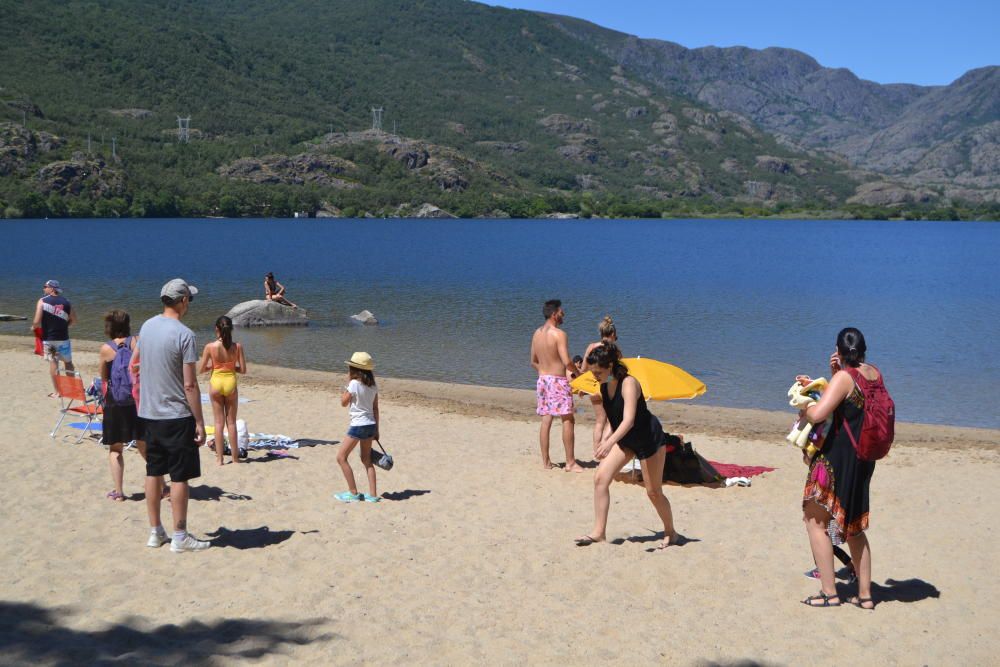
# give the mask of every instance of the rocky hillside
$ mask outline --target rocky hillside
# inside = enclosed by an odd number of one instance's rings
[[[691,97],[711,107],[742,115],[792,144],[833,151],[849,160],[853,166],[890,177],[900,193],[912,186],[936,186],[929,191],[946,197],[1000,202],[1000,146],[997,141],[997,124],[1000,120],[1000,67],[988,67],[971,71],[948,86],[926,87],[904,84],[883,85],[860,79],[848,70],[824,68],[807,54],[788,49],[708,48],[688,49],[672,42],[641,39],[568,17],[544,15],[554,26],[610,56],[629,73],[653,82],[660,91]]]
[[[795,130],[811,116],[805,106],[779,122],[778,89],[757,92],[774,110],[760,119],[735,102],[739,91],[721,86],[713,96],[676,84],[655,67],[669,51],[632,40],[636,58],[622,58],[615,34],[586,24],[457,0],[291,0],[287,2],[210,0],[108,0],[80,2],[0,0],[0,215],[288,215],[298,211],[387,216],[436,207],[463,216],[764,214],[784,211],[825,212],[879,202],[909,206],[897,214],[931,216],[946,196],[939,185],[924,188],[849,164],[850,151],[832,152],[855,136],[845,129],[856,118],[874,133],[887,131],[919,102],[939,110],[942,128],[956,124],[943,110],[951,103],[917,87],[881,87],[854,79],[850,93],[838,94],[811,122],[828,128],[829,142]],[[941,155],[905,173],[916,182],[931,172],[974,194],[990,186],[951,175],[989,167],[989,139],[978,120],[962,128],[962,153]],[[735,79],[742,65],[763,81],[769,67],[810,68],[786,56],[754,65],[755,51],[728,63]],[[816,100],[832,84],[812,62]],[[191,117],[189,143],[179,138],[177,116]],[[900,155],[891,132],[879,139],[887,154]],[[372,130],[372,107],[383,107],[382,130]],[[689,66],[711,79],[710,59]],[[847,102],[855,89],[867,91],[868,102]]]

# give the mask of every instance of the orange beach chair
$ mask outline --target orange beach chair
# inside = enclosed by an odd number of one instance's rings
[[[90,397],[86,393],[81,377],[75,373],[67,373],[54,376],[55,389],[61,401],[60,416],[50,435],[55,440],[57,432],[68,414],[83,416],[88,422],[74,444],[80,443],[88,433],[94,422],[103,415],[103,409],[96,398]]]

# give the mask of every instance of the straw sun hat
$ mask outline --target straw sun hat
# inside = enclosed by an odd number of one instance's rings
[[[349,366],[363,370],[370,371],[374,371],[374,362],[370,354],[366,352],[356,352],[352,355],[351,359],[345,362]]]

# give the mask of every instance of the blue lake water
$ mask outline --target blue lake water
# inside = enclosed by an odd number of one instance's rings
[[[102,314],[110,307],[127,307],[136,325],[158,311],[159,287],[168,279],[179,275],[201,288],[188,319],[202,343],[211,339],[211,322],[237,302],[261,297],[263,274],[272,270],[294,300],[315,318],[308,328],[240,331],[250,362],[337,371],[354,350],[367,350],[377,359],[377,374],[465,383],[534,388],[528,352],[530,333],[542,322],[541,304],[551,297],[564,301],[572,353],[582,353],[604,313],[614,316],[625,354],[653,357],[679,365],[705,381],[709,389],[700,404],[787,410],[785,392],[797,373],[823,375],[839,328],[857,325],[868,338],[869,360],[882,368],[903,420],[1000,428],[1000,401],[997,344],[1000,339],[1000,223],[698,220],[31,220],[1,222],[0,312],[30,315],[44,279],[59,278],[80,316],[73,337],[102,339]],[[353,325],[348,316],[368,308],[384,323],[376,328]],[[0,323],[0,333],[24,333],[24,323]]]

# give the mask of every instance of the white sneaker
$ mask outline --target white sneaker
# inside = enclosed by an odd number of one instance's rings
[[[211,547],[211,542],[199,540],[190,534],[188,534],[182,542],[171,541],[171,551],[175,553],[179,553],[191,551],[197,551],[204,550]]]
[[[171,540],[166,534],[165,531],[151,531],[147,542],[146,546],[152,548],[158,548]]]

